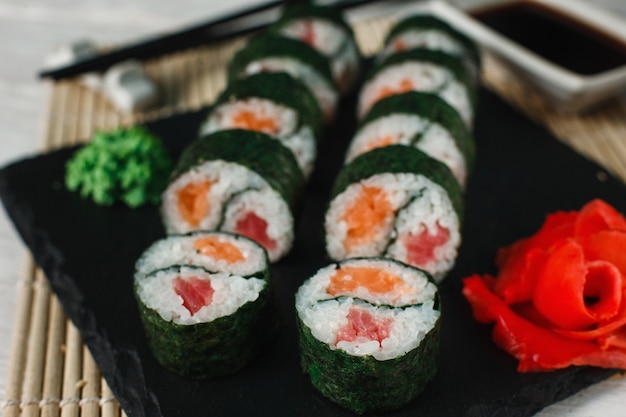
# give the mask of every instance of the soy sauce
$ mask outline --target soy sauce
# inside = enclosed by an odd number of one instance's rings
[[[548,60],[560,66],[582,75],[593,75],[626,65],[626,44],[604,32],[600,29],[586,24],[547,6],[531,2],[521,1],[482,9],[471,15],[489,27]]]

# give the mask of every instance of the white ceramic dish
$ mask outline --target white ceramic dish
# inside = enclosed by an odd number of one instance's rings
[[[487,51],[496,55],[508,63],[542,92],[557,109],[566,112],[580,112],[609,98],[626,92],[626,66],[620,67],[590,76],[578,74],[557,65],[547,60],[488,27],[472,17],[469,13],[480,8],[500,5],[506,3],[512,3],[517,0],[474,0],[462,9],[442,0],[434,0],[414,6],[416,11],[428,11],[445,20],[472,38]],[[626,21],[588,4],[573,0],[524,0],[546,6],[587,26],[595,27],[626,44]]]

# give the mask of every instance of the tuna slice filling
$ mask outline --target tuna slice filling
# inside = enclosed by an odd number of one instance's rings
[[[389,337],[390,331],[393,321],[391,318],[376,320],[369,312],[352,306],[347,314],[348,324],[339,330],[337,336],[336,344],[342,341],[351,342],[376,341],[381,345],[383,340]]]
[[[251,211],[244,214],[237,222],[235,228],[235,232],[254,240],[263,246],[266,250],[271,251],[276,249],[277,245],[276,241],[268,236],[267,230],[268,224],[266,220],[258,216],[252,211]]]
[[[210,281],[202,279],[196,277],[192,277],[185,279],[178,277],[173,280],[173,286],[175,291],[183,300],[183,305],[193,316],[202,308],[210,304],[215,290],[212,287]]]

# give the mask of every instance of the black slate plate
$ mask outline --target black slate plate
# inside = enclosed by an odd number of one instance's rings
[[[101,208],[66,191],[62,184],[65,162],[76,149],[67,148],[12,164],[0,171],[0,195],[11,219],[46,275],[70,318],[76,324],[110,386],[129,417],[142,416],[192,417],[207,416],[348,416],[352,414],[335,406],[316,393],[301,373],[298,362],[293,297],[298,285],[325,263],[320,229],[329,187],[340,165],[353,125],[350,103],[342,107],[348,109],[321,149],[322,157],[307,190],[297,225],[297,243],[290,255],[272,268],[282,320],[280,336],[261,357],[243,372],[211,382],[186,381],[156,365],[147,347],[131,290],[134,259],[154,240],[164,235],[156,207],[131,210],[123,207]],[[467,190],[464,238],[457,265],[442,286],[443,308],[441,352],[438,375],[419,399],[388,416],[529,416],[546,406],[611,375],[617,371],[582,367],[549,373],[517,374],[515,360],[496,348],[490,337],[490,327],[473,322],[469,307],[460,292],[461,278],[475,272],[493,272],[493,259],[497,248],[536,231],[549,211],[577,209],[592,198],[601,198],[626,213],[626,190],[622,182],[605,173],[603,169],[569,149],[492,94],[483,90],[475,128],[478,151],[476,168]],[[148,125],[151,130],[162,136],[176,155],[194,135],[203,112],[177,115]]]

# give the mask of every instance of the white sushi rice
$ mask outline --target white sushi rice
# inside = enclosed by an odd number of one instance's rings
[[[394,53],[417,48],[421,48],[433,50],[437,50],[461,57],[467,53],[463,45],[452,36],[444,31],[435,29],[423,29],[415,28],[404,31],[390,39],[380,55],[382,59]]]
[[[419,234],[424,228],[434,235],[438,229],[436,225],[448,229],[450,236],[447,242],[443,243],[435,252],[436,262],[423,268],[440,281],[455,262],[459,246],[461,242],[460,221],[445,189],[423,175],[404,173],[397,174],[382,173],[350,185],[332,200],[325,216],[326,252],[334,260],[365,256],[368,257],[385,255],[397,260],[408,263],[406,250],[399,239],[409,233]],[[348,250],[345,245],[349,226],[343,218],[347,209],[358,197],[364,187],[374,187],[384,189],[390,202],[392,212],[371,240]],[[395,240],[388,251],[386,247]]]
[[[213,110],[201,127],[200,135],[208,134],[227,129],[240,128],[235,117],[243,112],[250,112],[261,118],[272,120],[278,128],[277,132],[266,129],[261,131],[277,139],[293,153],[299,165],[306,177],[309,177],[313,169],[317,151],[316,139],[311,126],[304,125],[300,126],[298,113],[293,109],[266,99],[253,97],[222,104]]]
[[[346,164],[357,156],[376,147],[376,141],[387,137],[391,139],[391,144],[413,145],[435,159],[439,160],[449,167],[461,185],[465,185],[467,177],[467,164],[454,139],[444,127],[416,114],[402,114],[398,113],[379,118],[360,128],[352,140],[346,155]]]
[[[311,30],[314,34],[313,41],[311,46],[330,59],[332,73],[335,81],[342,92],[347,92],[353,85],[357,77],[360,70],[358,48],[351,35],[341,26],[329,20],[312,18],[313,19],[295,19],[281,28],[281,35],[300,40],[306,40],[307,33]]]
[[[333,120],[336,114],[339,94],[327,79],[316,70],[310,66],[298,60],[292,58],[274,57],[268,57],[249,63],[245,68],[242,75],[250,75],[262,72],[285,72],[298,79],[309,88],[319,105],[327,121]]]
[[[473,110],[469,93],[464,85],[454,77],[454,74],[444,67],[430,62],[414,61],[409,61],[390,66],[382,70],[364,85],[359,96],[358,115],[361,119],[381,97],[381,91],[390,88],[396,91],[400,91],[403,82],[410,82],[414,91],[432,92],[436,94],[458,111],[467,126],[471,127],[473,123]]]
[[[331,265],[323,268],[301,286],[296,294],[296,309],[299,317],[316,339],[328,345],[330,349],[339,349],[355,356],[371,356],[380,361],[397,358],[418,347],[427,334],[433,329],[441,313],[435,308],[436,286],[419,271],[387,261],[361,259],[348,262],[350,266],[371,266],[380,268],[392,273],[402,270],[399,276],[410,286],[416,290],[413,294],[411,306],[407,306],[406,300],[379,305],[377,300],[368,299],[359,294],[333,298],[326,292],[330,279],[336,273],[336,265]],[[358,337],[354,341],[338,340],[338,334],[348,323],[348,314],[353,307],[370,314],[375,321],[386,321],[390,323],[389,335],[381,341]]]
[[[413,28],[402,32],[390,39],[387,43],[385,47],[378,56],[381,60],[395,53],[407,50],[418,48],[441,51],[457,57],[462,60],[464,65],[468,70],[475,81],[478,78],[479,70],[473,60],[469,57],[469,53],[464,45],[448,33],[442,30],[427,28]]]
[[[426,130],[429,124],[428,120],[417,115],[401,114],[392,114],[390,115],[376,119],[361,127],[354,136],[346,153],[345,163],[349,163],[357,156],[377,147],[376,142],[382,138],[388,138],[392,141],[388,145],[394,144],[411,145],[416,135]]]
[[[180,270],[173,269],[161,270],[147,276],[139,276],[136,280],[136,292],[141,302],[151,309],[155,310],[164,320],[183,325],[190,325],[212,321],[220,317],[228,316],[234,313],[245,304],[256,300],[267,282],[257,278],[247,278],[222,272],[216,273],[209,273],[199,268],[181,267]],[[211,286],[214,291],[211,303],[203,307],[192,315],[188,309],[184,306],[182,297],[177,294],[173,286],[173,280],[178,277],[188,279],[192,277],[210,281]]]
[[[266,253],[260,245],[249,239],[228,233],[214,232],[199,232],[186,235],[172,235],[155,242],[146,250],[135,264],[136,274],[143,276],[155,271],[177,265],[184,265],[201,267],[209,271],[219,271],[241,276],[251,276],[256,273],[263,271],[268,267]],[[228,262],[223,259],[218,259],[198,251],[194,245],[197,241],[208,237],[213,238],[221,243],[233,245],[239,249],[243,259],[235,262]]]
[[[427,130],[416,144],[417,148],[434,158],[442,162],[448,166],[461,186],[465,187],[467,180],[467,164],[465,158],[459,149],[456,142],[447,130],[439,124],[432,123]]]
[[[234,231],[233,225],[246,208],[252,210],[268,222],[268,235],[277,242],[277,249],[268,252],[270,260],[274,261],[286,254],[293,242],[293,218],[286,202],[260,175],[241,165],[225,161],[218,160],[206,162],[191,169],[172,182],[165,190],[162,197],[162,215],[167,234],[181,234],[201,230],[217,230]],[[178,192],[187,185],[208,180],[213,183],[206,194],[210,205],[209,213],[203,217],[198,225],[189,224],[181,215],[178,209]]]

